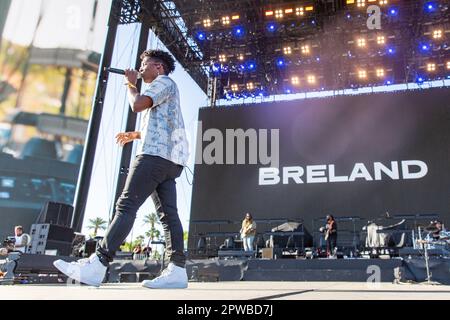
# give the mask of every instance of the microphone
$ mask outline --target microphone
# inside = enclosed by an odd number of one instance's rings
[[[105,71],[112,73],[123,75],[125,74],[125,71],[121,69],[113,68],[105,68]],[[138,72],[137,79],[142,79],[142,75],[139,73]]]

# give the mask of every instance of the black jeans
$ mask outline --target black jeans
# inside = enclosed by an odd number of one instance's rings
[[[116,204],[116,209],[115,216],[97,250],[97,254],[104,265],[107,265],[113,261],[113,257],[132,229],[138,209],[146,200],[151,195],[154,202],[157,213],[163,227],[166,245],[167,256],[171,262],[180,267],[185,267],[185,262],[183,234],[183,229],[178,214],[176,196],[176,184],[175,179],[181,175],[183,167],[160,157],[148,155],[138,155],[132,165],[122,193]]]
[[[327,240],[327,250],[330,255],[333,255],[334,251],[337,245],[337,232],[333,232],[332,234],[331,232]]]

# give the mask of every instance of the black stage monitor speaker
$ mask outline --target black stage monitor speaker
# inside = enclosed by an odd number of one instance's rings
[[[52,202],[47,202],[42,209],[40,214],[40,218],[38,223],[45,223],[49,224],[62,226],[70,228],[73,212],[73,206],[64,203]]]

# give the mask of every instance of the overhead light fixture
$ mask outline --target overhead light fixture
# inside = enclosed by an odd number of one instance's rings
[[[221,54],[220,56],[219,54],[219,62],[223,62],[222,63],[227,61],[227,59],[225,54]]]
[[[310,49],[309,45],[303,45],[302,47],[301,45],[301,50],[302,54],[306,55],[310,53]]]
[[[433,33],[433,38],[436,39],[441,39],[442,37],[442,30],[440,29],[436,29],[438,30],[434,30]]]
[[[377,43],[378,45],[382,45],[385,44],[385,37],[380,35],[381,36],[377,36]]]
[[[292,51],[291,47],[288,46],[283,48],[283,52],[285,55],[289,55],[293,52]]]
[[[436,64],[434,63],[428,63],[427,66],[427,70],[428,72],[432,72],[436,71]]]
[[[237,92],[239,89],[238,85],[237,84],[233,84],[231,85],[231,89],[233,92]]]
[[[304,14],[304,8],[302,7],[297,7],[296,10],[296,15],[299,16],[303,16]]]
[[[226,16],[222,17],[222,24],[225,25],[229,25],[230,23],[230,18],[229,16]]]
[[[283,18],[284,14],[283,16],[283,10],[279,9],[277,10],[275,10],[275,18],[279,19]]]
[[[316,83],[316,79],[315,75],[311,75],[313,74],[307,76],[307,80],[308,84],[314,84]]]
[[[298,77],[297,76],[293,76],[291,79],[291,84],[294,85],[299,85],[300,82]]]
[[[293,9],[291,8],[287,8],[289,9],[285,9],[284,13],[287,14],[293,13]]]
[[[357,46],[361,48],[362,48],[366,46],[366,39],[364,38],[358,38],[357,41]]]
[[[357,0],[357,7],[365,7],[365,0]]]
[[[385,75],[385,70],[383,68],[380,68],[376,69],[376,76],[379,78],[383,78]]]
[[[210,19],[204,19],[203,22],[203,26],[206,28],[211,27],[212,24]]]
[[[244,59],[244,54],[239,54],[238,56],[238,60],[243,61]]]
[[[359,70],[358,73],[358,78],[362,79],[366,79],[367,77],[367,71],[365,70]]]
[[[253,90],[254,88],[254,83],[252,82],[248,82],[246,85],[247,90]]]

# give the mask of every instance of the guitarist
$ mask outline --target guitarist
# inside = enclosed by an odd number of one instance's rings
[[[243,221],[242,220],[242,225],[240,230],[241,238],[243,241],[244,251],[252,252],[253,250],[253,243],[256,233],[256,223],[253,219],[252,215],[250,213],[246,213],[246,215]]]
[[[327,243],[327,256],[329,257],[333,255],[336,247],[337,241],[337,224],[333,215],[330,214],[326,216],[325,238],[325,239]]]

